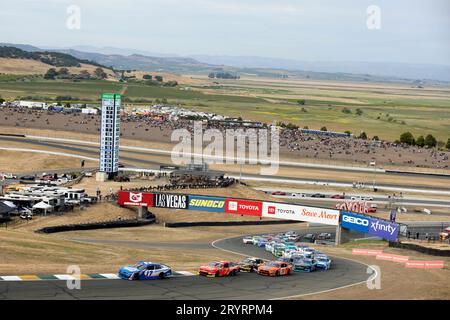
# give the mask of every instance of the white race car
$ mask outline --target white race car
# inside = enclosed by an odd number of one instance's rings
[[[243,243],[246,244],[253,244],[253,237],[249,236],[247,236],[243,238]]]

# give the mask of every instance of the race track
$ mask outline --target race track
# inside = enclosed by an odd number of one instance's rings
[[[162,280],[136,282],[120,280],[86,280],[82,281],[80,290],[69,290],[66,285],[66,281],[30,281],[16,282],[0,281],[0,299],[140,299],[186,299],[190,300],[203,299],[278,299],[336,289],[365,281],[369,276],[366,265],[341,258],[331,257],[333,262],[331,270],[325,271],[318,271],[310,273],[295,273],[289,276],[269,278],[252,273],[241,273],[235,277],[213,278],[208,278],[197,276],[185,276]],[[250,245],[243,245],[241,237],[215,241],[213,245],[218,248],[241,254],[269,259],[274,258],[264,250]]]

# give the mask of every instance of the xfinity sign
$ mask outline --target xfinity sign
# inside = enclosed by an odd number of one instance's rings
[[[399,225],[397,224],[374,218],[358,215],[348,212],[342,212],[342,217],[341,226],[344,228],[367,234],[385,239],[391,241],[395,241],[397,238],[399,229]]]
[[[342,212],[342,219],[341,226],[344,228],[351,230],[357,231],[363,233],[369,233],[370,218],[354,214],[347,212]]]

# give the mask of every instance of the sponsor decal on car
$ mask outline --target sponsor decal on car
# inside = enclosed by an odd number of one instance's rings
[[[325,224],[330,225],[339,225],[339,211],[334,209],[329,209],[296,205],[287,204],[270,202],[264,202],[263,207],[262,216],[266,217],[284,219],[302,221]]]
[[[188,196],[183,194],[173,194],[159,193],[155,193],[154,196],[154,207],[166,208],[179,209],[187,209],[188,207]]]
[[[133,192],[123,191],[119,191],[118,194],[118,203],[119,205],[128,206],[142,206],[149,207],[153,206],[153,194],[151,193]]]
[[[226,199],[225,208],[225,212],[231,214],[240,214],[256,216],[261,216],[263,204],[259,201],[255,201],[236,199]]]
[[[190,210],[194,210],[214,212],[224,212],[225,210],[225,203],[226,199],[224,198],[215,197],[199,196],[195,196],[189,195],[189,206],[188,206]]]

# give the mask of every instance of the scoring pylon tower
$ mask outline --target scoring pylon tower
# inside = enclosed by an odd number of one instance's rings
[[[101,124],[100,156],[100,171],[97,177],[97,180],[102,180],[111,179],[118,174],[119,164],[120,131],[120,120],[121,98],[121,94],[116,94],[104,93],[102,97]]]

